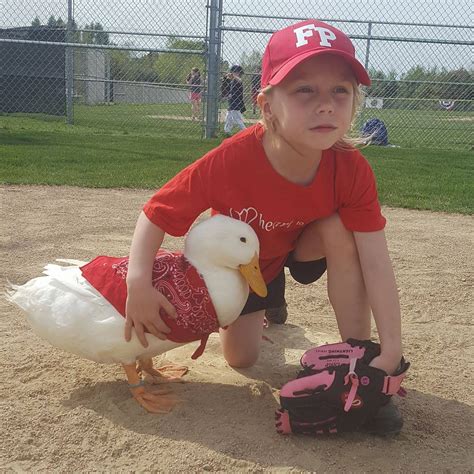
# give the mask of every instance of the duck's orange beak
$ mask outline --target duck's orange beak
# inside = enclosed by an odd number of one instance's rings
[[[251,262],[245,265],[240,265],[239,270],[242,274],[246,280],[253,291],[258,295],[262,297],[266,297],[268,293],[266,285],[260,270],[259,263],[259,258],[256,252],[254,256],[251,261]]]

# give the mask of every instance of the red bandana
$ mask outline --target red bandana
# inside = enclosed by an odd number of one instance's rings
[[[169,340],[179,343],[186,343],[201,340],[201,344],[191,357],[197,359],[203,352],[210,333],[218,331],[219,325],[216,313],[204,281],[197,271],[185,258],[183,254],[160,250],[155,258],[152,276],[153,286],[163,294],[175,308],[177,313],[177,320],[172,319],[161,309],[160,316],[171,331],[167,336]],[[126,278],[128,270],[128,257],[119,258],[104,256],[100,256],[81,267],[82,274],[87,281],[125,317],[125,309],[127,294]]]

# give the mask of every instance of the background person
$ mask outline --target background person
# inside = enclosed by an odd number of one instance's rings
[[[190,91],[189,94],[191,102],[192,120],[194,121],[200,119],[200,108],[202,93],[202,83],[200,71],[197,67],[193,67],[190,73],[187,77],[186,82],[190,87],[189,88]]]
[[[244,72],[242,67],[238,65],[234,65],[229,69],[232,76],[229,88],[228,102],[229,102],[224,129],[225,136],[230,136],[235,125],[241,130],[245,129],[245,125],[243,119],[243,114],[246,110],[244,102],[243,84],[241,78]]]

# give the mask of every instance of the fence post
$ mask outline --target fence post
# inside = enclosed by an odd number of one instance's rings
[[[368,26],[367,41],[366,48],[365,63],[364,65],[366,70],[368,70],[369,62],[370,50],[371,40],[372,26],[372,22],[368,22]]]
[[[65,67],[66,85],[66,102],[67,124],[71,125],[74,123],[73,110],[73,99],[74,77],[74,48],[70,47],[66,47],[65,53],[66,69]],[[74,41],[73,9],[73,0],[68,0],[68,15],[66,36],[66,40],[69,44]]]
[[[366,46],[364,66],[367,71],[368,71],[370,55],[371,38],[372,30],[372,22],[368,21],[367,41]],[[364,101],[360,109],[360,112],[358,118],[358,122],[360,122],[360,126],[362,126],[365,121],[366,109],[366,102],[364,97]]]
[[[206,113],[205,138],[212,138],[216,136],[218,120],[219,95],[219,64],[221,44],[221,31],[220,29],[222,21],[222,6],[223,0],[210,0],[209,37],[207,56],[207,70],[208,74],[207,81]]]

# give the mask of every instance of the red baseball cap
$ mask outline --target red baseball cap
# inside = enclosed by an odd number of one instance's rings
[[[278,31],[273,34],[265,50],[262,61],[262,71],[261,84],[262,88],[271,85],[277,85],[284,79],[291,70],[303,61],[311,57],[321,54],[332,54],[342,57],[350,64],[358,82],[361,84],[369,86],[371,82],[367,72],[364,67],[355,57],[355,49],[349,37],[341,31],[323,22],[312,19],[303,21]]]

